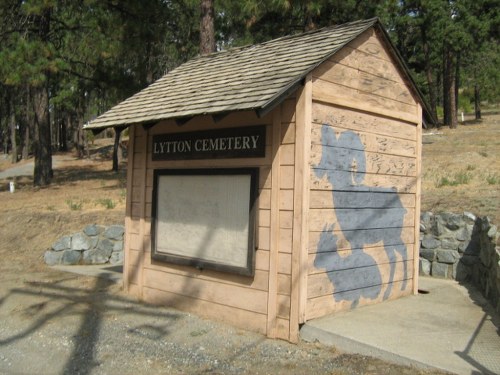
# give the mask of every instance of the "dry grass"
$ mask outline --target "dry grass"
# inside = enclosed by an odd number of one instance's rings
[[[446,211],[458,212],[469,211],[479,216],[488,216],[496,223],[500,223],[500,114],[485,114],[483,120],[478,122],[471,120],[459,125],[458,129],[450,129],[446,128],[434,129],[424,132],[423,143],[422,211],[431,211],[435,212]]]

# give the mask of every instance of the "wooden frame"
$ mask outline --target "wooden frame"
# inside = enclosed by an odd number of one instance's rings
[[[206,268],[224,272],[234,273],[249,276],[253,276],[254,272],[255,224],[255,206],[256,196],[258,189],[258,168],[238,168],[236,169],[163,169],[154,171],[153,199],[152,216],[152,226],[151,230],[152,240],[152,250],[151,255],[152,259],[167,262],[195,267],[201,270]],[[247,241],[246,254],[239,254],[239,258],[243,258],[243,264],[235,263],[231,261],[228,257],[224,258],[220,253],[211,253],[195,256],[189,254],[183,255],[182,250],[176,250],[172,249],[171,251],[160,250],[160,234],[159,227],[161,224],[164,231],[168,223],[161,222],[160,216],[165,214],[159,204],[162,192],[159,185],[169,177],[174,178],[177,176],[182,177],[203,176],[206,180],[207,187],[210,182],[210,176],[215,178],[221,176],[236,177],[246,176],[249,178],[248,185],[249,196],[248,197],[248,208]],[[175,206],[177,202],[173,201],[168,202]],[[230,223],[231,219],[221,218]],[[246,210],[244,205],[239,210]],[[226,251],[232,252],[232,248]],[[171,179],[171,186],[174,180]],[[217,248],[224,248],[222,245]],[[219,257],[219,261],[214,259]],[[171,212],[176,211],[173,208]],[[219,202],[215,205],[219,206]],[[189,236],[188,232],[185,236]],[[207,247],[206,250],[210,251]]]

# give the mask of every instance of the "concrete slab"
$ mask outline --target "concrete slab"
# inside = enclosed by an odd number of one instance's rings
[[[104,264],[102,265],[60,265],[52,266],[52,268],[62,271],[69,272],[86,276],[98,277],[107,279],[118,283],[122,282],[123,265],[116,265]]]
[[[500,374],[500,318],[491,306],[474,287],[461,285],[454,281],[428,278],[420,278],[420,289],[429,293],[421,294],[320,318],[306,323],[301,329],[301,338],[306,341],[316,341],[335,346],[341,350],[373,356],[403,364],[412,364],[424,367],[432,367],[458,374]]]

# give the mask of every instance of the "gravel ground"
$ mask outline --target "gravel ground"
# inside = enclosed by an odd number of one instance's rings
[[[315,344],[302,343],[294,345],[278,340],[269,340],[262,336],[224,325],[204,320],[192,315],[172,309],[139,303],[126,296],[118,285],[104,279],[81,276],[52,270],[26,275],[14,273],[8,278],[4,272],[0,289],[0,374],[254,374],[417,374],[440,373],[401,366],[368,357],[342,353],[333,348]]]

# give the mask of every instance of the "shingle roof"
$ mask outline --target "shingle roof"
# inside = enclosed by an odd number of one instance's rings
[[[161,120],[188,118],[198,115],[213,115],[233,111],[256,110],[260,116],[266,113],[297,88],[305,76],[351,41],[368,29],[376,25],[382,31],[391,47],[401,67],[405,72],[423,106],[425,121],[432,123],[437,123],[422,94],[413,80],[407,67],[377,17],[276,39],[265,43],[232,49],[203,56],[199,56],[181,65],[141,91],[112,108],[88,124],[85,128],[97,130],[108,127],[125,126],[141,123],[154,123]]]
[[[149,123],[165,119],[189,117],[197,115],[222,113],[231,111],[256,110],[261,113],[271,109],[300,84],[303,78],[316,67],[379,20],[374,18],[308,32],[303,34],[284,37],[260,44],[232,49],[195,58],[179,66],[146,88],[112,108],[86,126],[88,130],[116,126],[124,126],[139,123]]]

